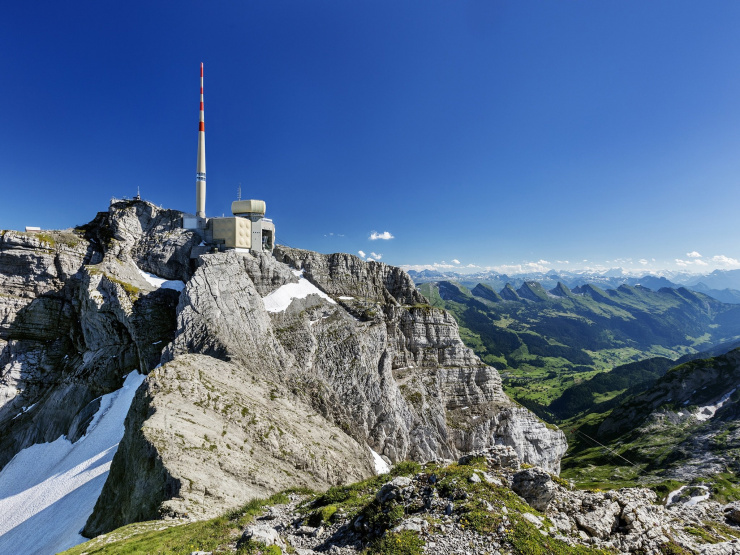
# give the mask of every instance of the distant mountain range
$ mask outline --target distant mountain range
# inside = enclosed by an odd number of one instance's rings
[[[550,406],[569,388],[597,374],[624,364],[658,356],[664,357],[666,364],[653,372],[664,371],[676,358],[740,339],[740,306],[722,302],[707,295],[684,287],[663,287],[656,291],[645,286],[623,284],[614,289],[603,289],[593,284],[585,284],[571,288],[562,282],[549,289],[535,281],[525,281],[516,289],[509,281],[499,290],[483,282],[471,288],[451,281],[424,282],[417,287],[432,305],[445,308],[454,314],[459,324],[461,337],[483,360],[501,371],[507,393],[541,416],[565,419],[582,408],[567,397]],[[601,387],[591,402],[604,402],[634,384],[631,378],[619,387]]]
[[[480,283],[499,291],[509,283],[516,290],[526,282],[537,282],[547,289],[556,287],[559,282],[570,288],[591,284],[603,288],[616,288],[624,284],[632,286],[640,285],[655,291],[665,287],[676,289],[682,287],[703,293],[725,303],[740,304],[740,270],[716,270],[709,274],[703,275],[690,274],[685,272],[665,272],[660,275],[648,274],[638,277],[630,274],[619,268],[615,268],[603,273],[591,272],[550,271],[546,273],[538,272],[510,275],[490,271],[467,274],[452,272],[442,272],[431,270],[415,271],[411,269],[408,273],[417,285],[428,282],[453,281],[471,289]]]

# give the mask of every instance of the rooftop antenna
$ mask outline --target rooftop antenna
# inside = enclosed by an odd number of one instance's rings
[[[241,183],[239,183],[238,189],[237,200],[240,201],[241,201]]]
[[[140,188],[141,187],[137,186],[137,196],[136,194],[135,200],[141,200],[140,192]]]

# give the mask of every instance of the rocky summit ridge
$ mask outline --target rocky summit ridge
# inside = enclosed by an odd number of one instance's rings
[[[685,487],[669,496],[669,504],[660,503],[654,490],[643,488],[626,488],[609,492],[576,490],[567,482],[539,468],[521,465],[514,449],[501,445],[463,456],[453,464],[401,462],[388,473],[318,493],[295,489],[251,502],[218,518],[196,523],[175,519],[130,525],[104,534],[65,553],[72,555],[88,553],[131,553],[166,548],[171,552],[210,555],[214,553],[247,553],[255,555],[274,555],[279,553],[351,555],[355,554],[456,555],[463,553],[479,555],[606,555],[611,553],[731,555],[740,552],[740,503],[721,504]]]
[[[327,255],[279,246],[272,255],[216,251],[191,260],[190,254],[201,238],[180,226],[181,213],[138,201],[117,201],[88,224],[70,231],[30,234],[4,230],[0,238],[0,469],[21,449],[65,435],[72,441],[83,436],[103,396],[121,387],[125,375],[136,369],[148,375],[135,397],[125,423],[125,431],[102,492],[83,533],[90,537],[131,522],[166,517],[208,518],[256,497],[299,486],[321,489],[375,475],[379,457],[387,463],[449,459],[496,445],[510,446],[522,461],[556,474],[567,445],[563,435],[505,396],[497,370],[483,364],[460,340],[456,322],[447,312],[431,307],[402,270],[346,254]],[[182,291],[154,286],[146,273],[183,283]],[[274,308],[288,286],[312,292]]]

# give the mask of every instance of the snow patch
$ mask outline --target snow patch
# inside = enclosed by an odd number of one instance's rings
[[[677,498],[678,498],[683,490],[687,488],[698,489],[705,491],[705,494],[691,497],[683,504],[687,506],[694,506],[700,502],[708,499],[710,495],[708,486],[698,485],[700,486],[683,486],[669,494],[666,501],[666,506],[668,506],[675,503]]]
[[[695,418],[699,421],[705,421],[713,417],[718,409],[722,407],[729,399],[731,395],[735,392],[737,388],[734,388],[723,396],[716,404],[712,405],[708,405],[703,407],[699,407],[698,411],[695,415]]]
[[[354,297],[350,296],[338,296],[339,300],[343,300],[346,301],[350,300],[354,300]]]
[[[12,420],[14,420],[30,410],[34,407],[35,407],[37,403],[35,403],[27,407],[22,407],[21,412],[14,416]]]
[[[302,299],[311,294],[315,294],[333,304],[337,303],[331,298],[302,276],[302,272],[293,270],[293,274],[299,277],[298,283],[291,283],[285,284],[263,298],[264,305],[267,311],[272,313],[276,313],[285,311],[294,299]]]
[[[124,432],[124,421],[136,391],[146,376],[133,372],[127,376],[122,388],[100,398],[100,406],[83,437],[73,444],[64,435],[50,443],[37,444],[22,450],[7,464],[0,473],[0,553],[56,553],[86,541],[79,533],[92,512],[107,477],[113,457]]]
[[[161,288],[166,289],[172,289],[178,291],[182,291],[185,287],[185,283],[178,280],[167,280],[165,279],[139,269],[140,275],[151,285],[157,289]]]
[[[377,475],[386,474],[390,472],[390,467],[378,453],[371,449],[370,450],[373,456],[375,469]]]

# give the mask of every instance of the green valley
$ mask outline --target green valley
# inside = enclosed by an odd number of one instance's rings
[[[469,289],[455,282],[442,281],[419,284],[419,288],[432,305],[442,307],[454,314],[460,326],[462,339],[486,362],[500,370],[507,392],[518,401],[548,420],[555,422],[572,417],[579,407],[570,407],[567,390],[579,391],[578,386],[600,374],[622,365],[662,356],[664,367],[679,358],[740,337],[740,306],[723,303],[705,295],[684,288],[652,290],[641,286],[622,285],[616,289],[604,290],[589,284],[571,289],[561,283],[549,291],[536,282],[526,282],[517,290],[508,284],[498,292],[483,283]],[[580,401],[582,405],[608,401],[635,384],[628,381],[610,385],[602,381],[598,389]]]
[[[525,282],[518,290],[508,285],[498,292],[481,283],[470,289],[458,283],[443,281],[418,285],[432,305],[444,307],[456,316],[462,338],[482,359],[499,370],[508,394],[549,422],[558,424],[568,437],[569,451],[563,461],[562,476],[583,487],[617,487],[649,484],[664,495],[684,484],[709,488],[716,499],[740,498],[740,428],[736,422],[740,411],[740,340],[740,308],[686,289],[651,290],[644,287],[623,285],[611,291],[588,285],[570,289],[561,283],[547,292],[538,282]]]

